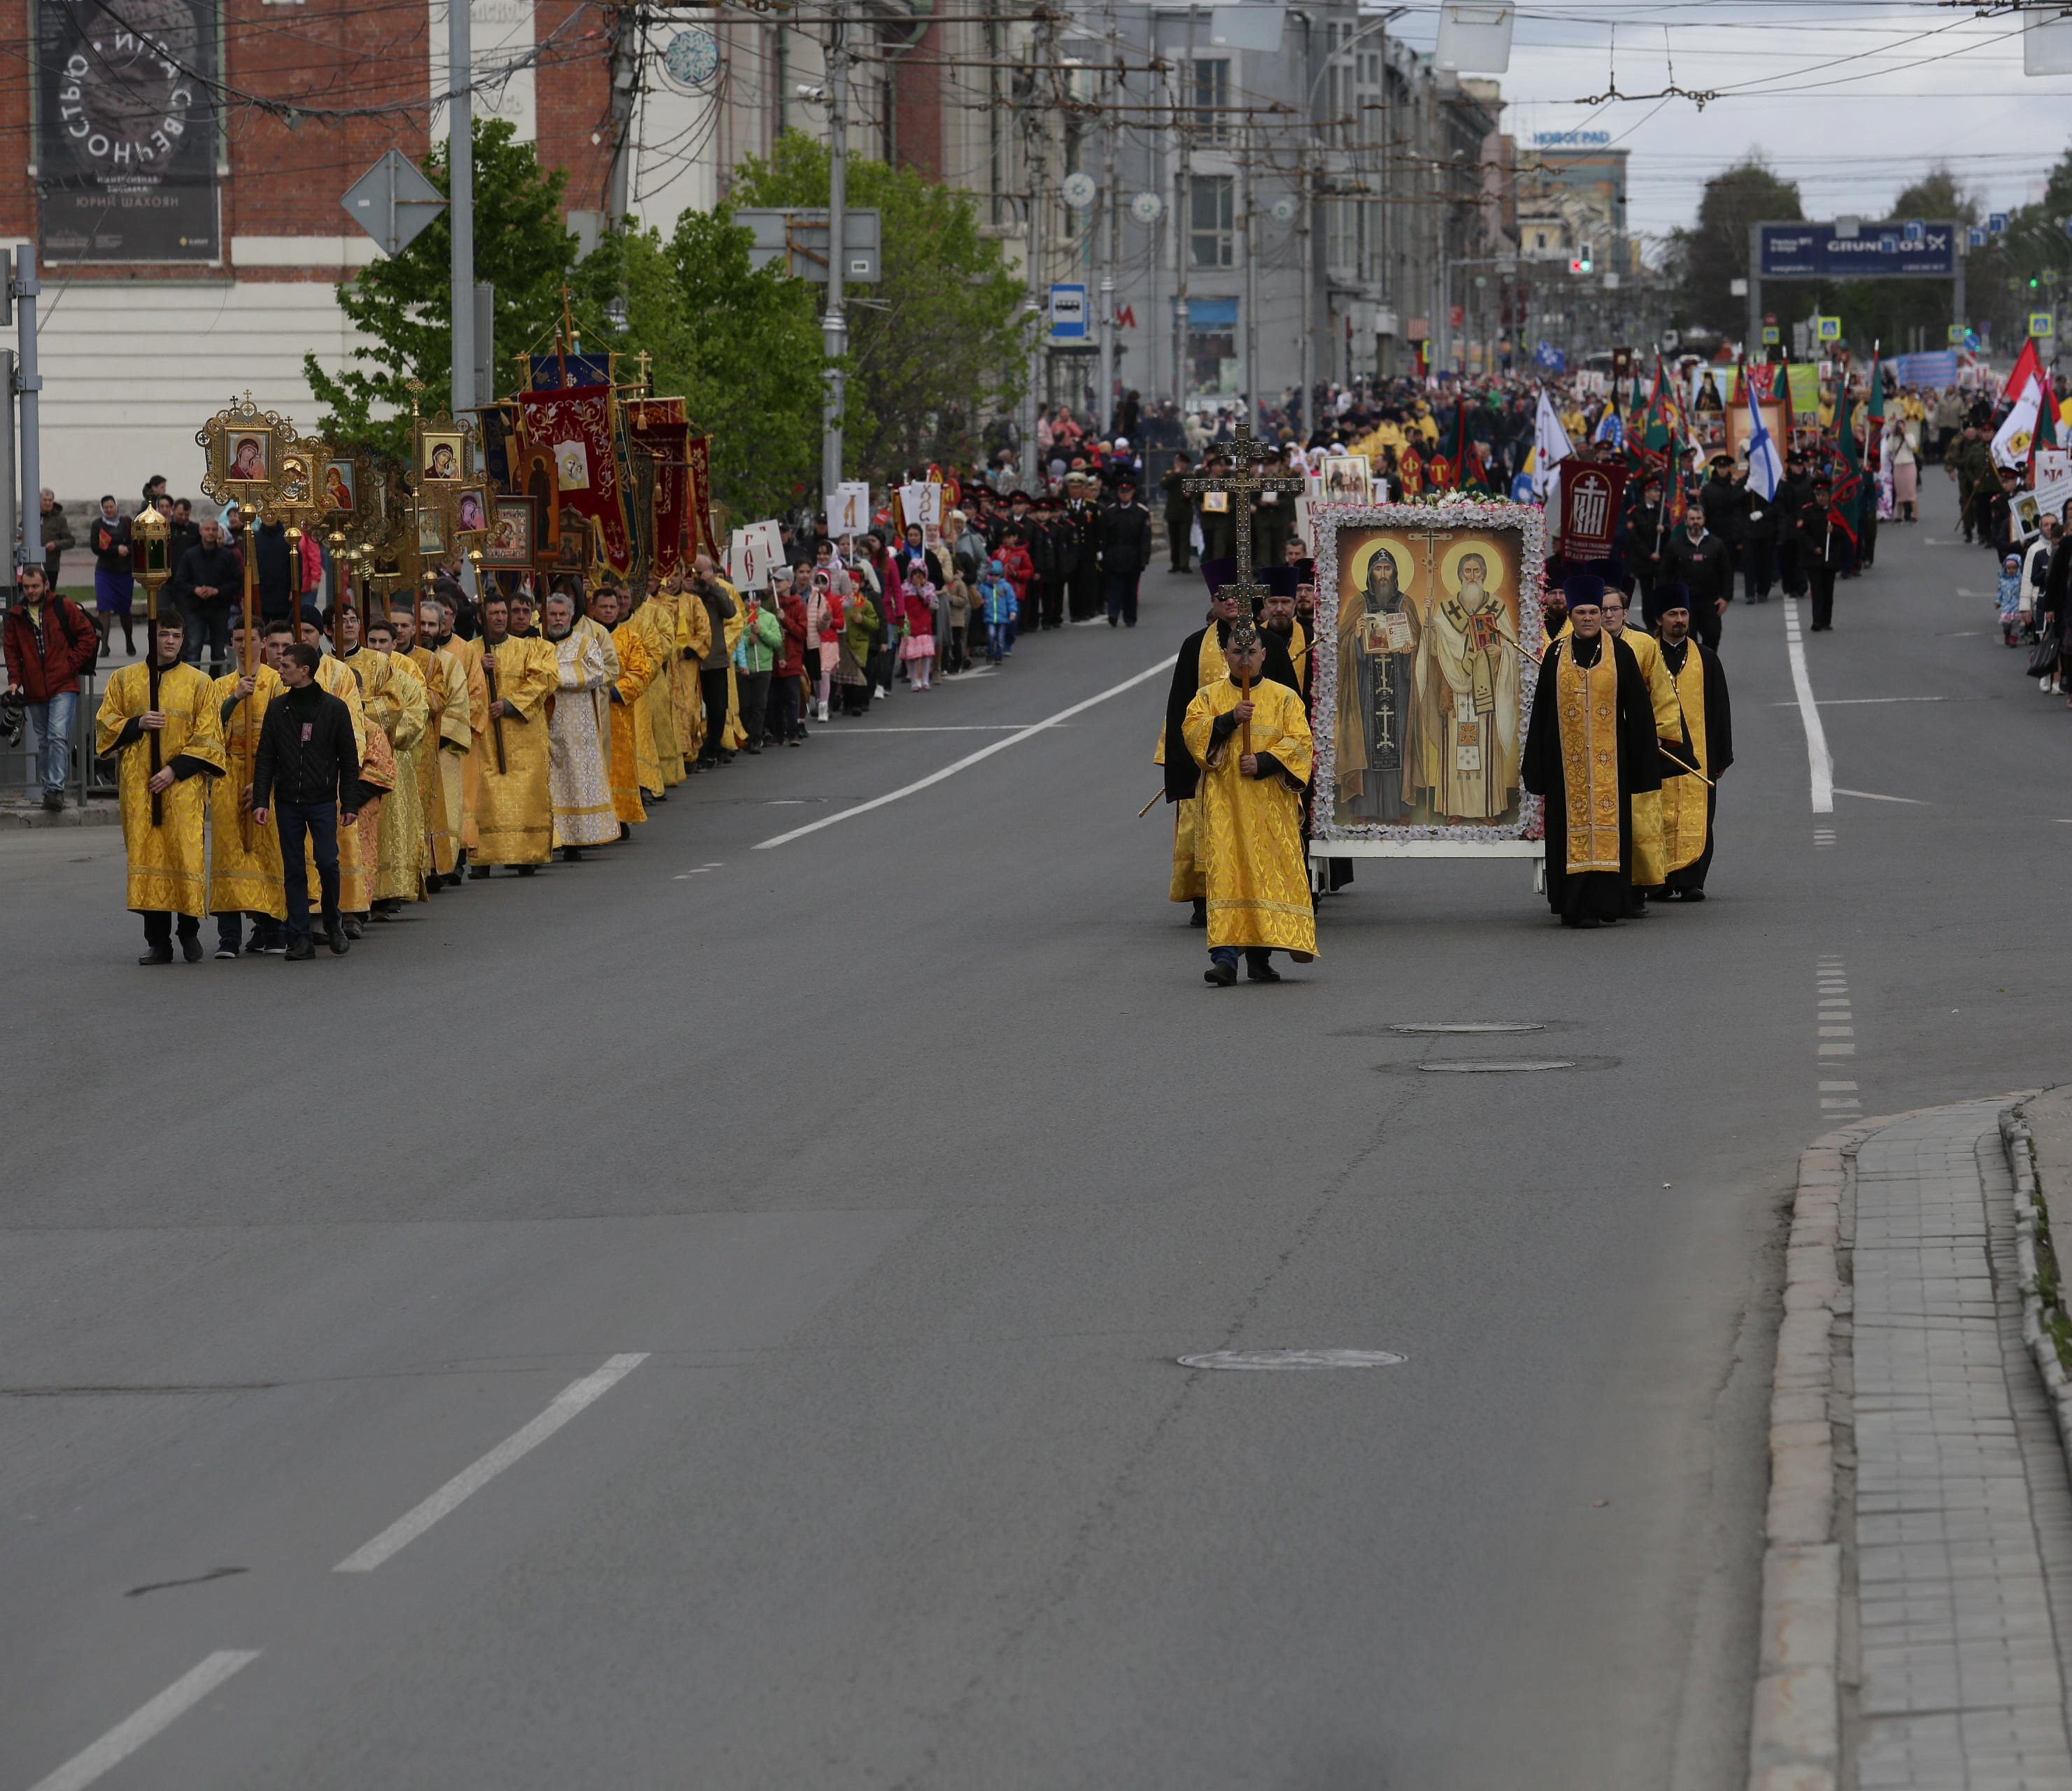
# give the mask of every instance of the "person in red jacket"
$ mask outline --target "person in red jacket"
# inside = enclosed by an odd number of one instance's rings
[[[1013,526],[995,554],[1005,575],[1015,591],[1018,616],[1027,613],[1028,594],[1035,572],[1024,527]],[[1014,630],[1009,629],[1009,643],[1011,648]]]
[[[30,566],[20,569],[18,600],[6,611],[0,640],[3,640],[8,694],[23,702],[27,719],[34,730],[44,809],[60,813],[70,770],[72,734],[80,691],[80,674],[97,663],[101,643],[97,628],[77,604],[49,590],[41,566]]]
[[[787,747],[797,747],[805,736],[803,714],[808,620],[806,605],[794,587],[794,581],[788,577],[777,583],[777,600],[782,637],[774,669],[770,739],[774,742],[780,738]]]

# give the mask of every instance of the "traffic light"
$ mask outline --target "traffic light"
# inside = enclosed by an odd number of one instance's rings
[[[1569,265],[1571,274],[1588,274],[1593,271],[1593,260],[1592,245],[1587,241],[1579,245],[1579,254],[1571,261]]]

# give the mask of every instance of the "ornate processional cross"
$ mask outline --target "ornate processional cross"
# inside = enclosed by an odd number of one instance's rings
[[[1267,595],[1264,587],[1255,583],[1252,547],[1252,497],[1267,492],[1301,495],[1305,483],[1299,475],[1261,475],[1253,469],[1260,464],[1279,461],[1280,449],[1253,436],[1247,422],[1240,421],[1225,452],[1237,470],[1227,475],[1193,476],[1184,481],[1183,489],[1189,493],[1227,492],[1234,500],[1238,579],[1219,593],[1236,598],[1241,619]]]

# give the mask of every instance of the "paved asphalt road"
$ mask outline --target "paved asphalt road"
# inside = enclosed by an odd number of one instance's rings
[[[688,785],[634,843],[593,863],[444,896],[339,961],[137,970],[112,830],[0,839],[10,1074],[0,1340],[0,1790],[646,1787],[1216,1788],[1727,1788],[1742,1779],[1782,1209],[1797,1151],[1852,1098],[1873,1114],[2051,1081],[2068,1056],[2056,884],[2072,843],[2064,706],[2039,696],[1993,635],[1989,557],[1951,543],[1948,486],[1931,471],[1928,523],[1885,529],[1881,563],[1806,649],[1841,784],[1833,816],[1815,815],[1780,603],[1728,618],[1739,763],[1725,784],[1712,902],[1593,936],[1556,928],[1520,863],[1371,865],[1326,909],[1321,961],[1278,988],[1206,989],[1200,939],[1164,901],[1170,826],[1144,818],[1163,679],[1155,676],[905,800],[766,850],[758,842],[898,788],[1152,668],[1200,616],[1197,586],[1153,575],[1143,627],[1038,637],[1010,665]],[[1408,1361],[1357,1373],[1204,1374],[1177,1355],[1254,1344],[1379,1348]],[[1818,1059],[1815,965],[1844,963],[1858,1055]],[[1562,1055],[1586,1067],[1531,1075],[1423,1074],[1420,1059]],[[1392,1024],[1537,1022],[1522,1038],[1400,1035]]]

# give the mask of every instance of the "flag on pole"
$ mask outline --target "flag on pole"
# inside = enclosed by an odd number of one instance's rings
[[[2008,403],[2018,401],[2025,389],[2033,384],[2043,381],[2045,374],[2035,340],[2032,337],[2026,340],[2000,395],[1999,402]]]
[[[1536,420],[1534,483],[1536,496],[1544,504],[1557,482],[1559,463],[1573,453],[1572,445],[1544,386],[1540,389]]]
[[[2044,385],[2040,378],[2029,381],[2015,399],[2015,403],[1992,440],[1992,456],[1999,466],[2020,467],[2026,464],[2037,430]]]
[[[1774,500],[1782,472],[1782,461],[1757,401],[1754,381],[1748,376],[1748,369],[1744,366],[1741,384],[1749,414],[1749,431],[1747,447],[1749,467],[1748,486],[1767,501]]]

